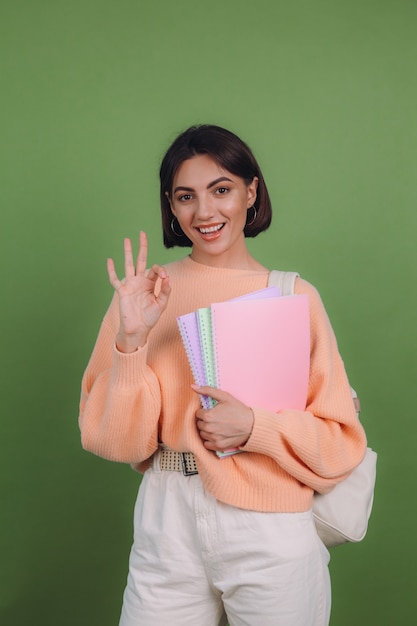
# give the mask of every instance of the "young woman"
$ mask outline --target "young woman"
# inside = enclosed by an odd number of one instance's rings
[[[330,323],[315,287],[298,277],[294,292],[309,296],[311,324],[311,356],[308,401],[304,412],[288,407],[277,413],[247,406],[226,392],[209,387],[195,388],[177,325],[176,316],[268,286],[269,270],[249,254],[245,240],[269,228],[272,209],[263,176],[250,148],[235,135],[219,127],[205,125],[190,128],[177,138],[166,153],[160,169],[162,222],[165,246],[191,246],[191,254],[164,267],[156,264],[147,270],[147,237],[141,232],[139,252],[135,263],[130,240],[124,240],[125,277],[120,279],[110,258],[107,273],[116,293],[104,320],[82,383],[80,426],[84,448],[109,460],[130,463],[143,474],[134,514],[134,537],[120,626],[215,626],[227,620],[231,626],[325,626],[329,621],[330,609],[329,554],[316,533],[311,510],[314,492],[326,492],[349,474],[365,455],[365,436],[354,409],[350,389]],[[218,402],[212,410],[202,410],[198,394],[210,395]],[[244,452],[220,460],[214,452],[238,446]],[[251,328],[242,328],[242,334],[256,332],[256,319]]]

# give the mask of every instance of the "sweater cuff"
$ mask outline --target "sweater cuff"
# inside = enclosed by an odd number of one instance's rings
[[[240,447],[241,451],[255,452],[268,455],[268,451],[272,450],[276,447],[274,444],[274,437],[270,437],[275,429],[274,425],[271,421],[279,420],[279,413],[276,414],[265,410],[253,408],[254,419],[253,428],[250,436],[245,445]]]
[[[118,350],[114,343],[113,350],[113,361],[112,374],[113,380],[119,387],[130,387],[138,383],[138,381],[142,379],[148,370],[147,361],[147,354],[148,350],[147,345],[140,347],[133,353],[123,353]]]

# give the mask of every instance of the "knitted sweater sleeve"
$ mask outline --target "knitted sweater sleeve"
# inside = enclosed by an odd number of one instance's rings
[[[119,317],[117,296],[115,295],[102,323],[96,343],[82,380],[79,420],[82,444],[85,449],[109,460],[131,463],[147,459],[158,447],[158,423],[161,407],[161,400],[159,382],[155,374],[147,365],[147,345],[131,354],[120,353],[115,346],[115,339],[119,326]]]
[[[296,279],[295,293],[308,293],[310,303],[311,346],[310,361],[310,374],[307,404],[305,411],[286,409],[276,414],[254,407],[254,426],[250,437],[243,450],[264,454],[274,459],[284,470],[304,484],[321,493],[329,492],[336,483],[347,477],[363,458],[366,447],[366,437],[355,411],[350,388],[342,360],[339,354],[335,336],[317,290],[303,279]]]

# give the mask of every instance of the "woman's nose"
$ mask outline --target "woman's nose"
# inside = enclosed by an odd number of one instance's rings
[[[197,204],[196,212],[196,216],[200,221],[208,219],[214,215],[214,208],[212,203],[209,198],[200,198]]]

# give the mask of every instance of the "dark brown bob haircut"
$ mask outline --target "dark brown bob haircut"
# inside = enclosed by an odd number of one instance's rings
[[[168,197],[172,196],[173,180],[178,169],[183,162],[196,156],[207,154],[225,170],[243,179],[248,186],[254,178],[258,178],[257,198],[254,204],[256,215],[253,220],[253,212],[249,212],[248,223],[244,230],[245,237],[254,237],[268,228],[272,218],[272,208],[267,188],[259,166],[250,148],[238,137],[230,131],[215,125],[197,125],[189,128],[177,137],[167,151],[162,161],[160,169],[160,196],[164,244],[168,249],[175,246],[190,247],[192,243],[187,236],[183,234],[176,220],[174,231],[171,227],[173,218]]]

